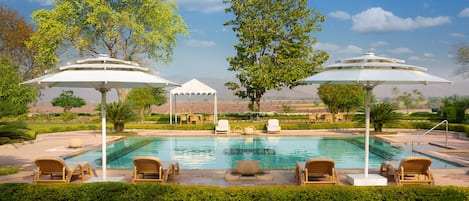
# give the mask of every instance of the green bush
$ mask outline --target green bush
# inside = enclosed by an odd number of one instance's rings
[[[0,166],[0,175],[7,175],[14,174],[19,172],[19,168],[18,167],[10,166]]]
[[[227,188],[212,186],[189,186],[170,184],[154,184],[154,183],[134,185],[129,183],[111,182],[105,182],[103,183],[75,184],[39,185],[22,183],[20,184],[0,184],[0,201],[7,200],[9,201],[46,200],[140,200],[144,201],[149,200],[232,200],[240,201],[261,200],[357,200],[466,200],[469,198],[469,188],[465,187],[443,186],[410,186],[400,187],[396,186],[376,187],[331,186],[279,186],[257,187],[227,187]]]

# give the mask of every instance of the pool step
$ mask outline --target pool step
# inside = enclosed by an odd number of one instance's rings
[[[370,139],[370,145],[369,149],[370,153],[376,154],[377,155],[381,157],[385,160],[389,160],[393,159],[395,155],[399,155],[402,151],[397,147],[395,147],[387,143]],[[365,145],[364,139],[362,138],[354,138],[352,139],[343,139],[345,140],[349,143],[361,148],[364,149]]]
[[[153,142],[153,140],[149,139],[143,139],[119,149],[113,151],[109,151],[107,155],[106,154],[106,159],[108,164],[117,159],[131,152],[136,150]],[[102,157],[97,159],[94,161],[98,164],[101,164],[102,162]]]

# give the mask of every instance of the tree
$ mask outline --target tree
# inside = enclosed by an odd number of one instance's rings
[[[350,112],[355,110],[364,104],[365,93],[361,84],[356,84],[352,85],[348,84],[322,84],[318,89],[318,93],[319,97],[322,101],[322,102],[328,106],[328,110],[332,113],[346,112]]]
[[[313,9],[308,8],[306,0],[294,0],[278,1],[262,0],[256,1],[234,0],[230,1],[226,0],[223,2],[230,5],[225,12],[234,14],[235,18],[226,22],[224,26],[231,26],[233,31],[236,32],[239,43],[234,45],[236,55],[227,59],[229,63],[228,71],[234,71],[239,82],[226,82],[225,86],[240,98],[248,98],[250,102],[250,110],[260,111],[260,102],[263,95],[270,89],[280,90],[285,87],[292,88],[299,85],[298,80],[314,74],[317,67],[321,66],[328,58],[328,53],[312,49],[316,39],[311,37],[311,33],[321,31],[319,24],[325,21],[325,17]]]
[[[162,88],[135,88],[137,89],[132,89],[129,93],[126,99],[126,103],[127,102],[139,111],[140,117],[140,121],[144,121],[144,114],[147,113],[151,113],[151,106],[153,105],[160,106],[167,102],[166,93],[166,91]]]
[[[380,103],[375,103],[371,105],[370,110],[370,122],[373,126],[375,132],[382,132],[382,127],[383,129],[384,124],[398,121],[401,115],[398,113],[394,111],[398,109],[396,105],[390,102],[384,102]],[[358,121],[363,122],[365,122],[364,108],[361,109],[362,114],[356,115]]]
[[[85,105],[86,104],[85,100],[79,97],[73,95],[73,91],[71,90],[63,90],[61,94],[59,96],[54,98],[51,102],[53,106],[58,106],[63,108],[65,113],[69,112],[71,108],[77,107],[81,107]]]
[[[29,104],[35,101],[38,90],[32,87],[20,85],[21,81],[22,81],[18,75],[17,70],[16,72],[17,66],[11,62],[8,58],[1,56],[0,61],[0,117],[10,116],[14,116],[24,114],[28,111]]]
[[[58,55],[62,53],[77,52],[81,56],[85,55],[96,56],[101,53],[105,53],[114,58],[135,61],[142,63],[148,59],[159,62],[167,62],[171,60],[172,52],[177,40],[177,36],[181,34],[187,34],[187,28],[182,18],[179,14],[177,4],[172,0],[161,1],[157,0],[83,0],[79,1],[73,0],[56,0],[54,8],[47,10],[38,10],[31,15],[38,28],[36,32],[28,43],[28,46],[37,48],[39,54],[34,58],[43,70],[55,65],[59,59]],[[118,89],[119,100],[123,100],[126,94],[126,90]],[[69,51],[71,49],[76,51]]]
[[[408,115],[410,107],[411,108],[415,108],[418,103],[423,102],[425,98],[424,97],[422,93],[419,90],[415,89],[411,91],[413,92],[404,92],[400,95],[399,96],[399,91],[397,87],[394,87],[392,90],[393,94],[398,96],[396,98],[396,99],[398,102],[402,102],[406,108],[406,112]]]
[[[5,6],[0,5],[0,56],[8,57],[18,73],[19,77],[22,79],[26,79],[32,78],[33,74],[35,74],[35,65],[33,61],[33,56],[35,52],[31,49],[27,48],[25,43],[31,36],[34,32],[33,30],[33,26],[27,23],[24,18],[18,15],[17,11],[9,9]]]
[[[449,97],[445,97],[443,100],[443,106],[441,110],[442,116],[443,118],[448,120],[449,122],[456,123],[460,123],[465,121],[466,119],[465,111],[469,106],[469,96],[462,96],[454,95]]]
[[[21,81],[20,77],[18,76],[17,67],[7,57],[1,56],[0,57],[0,118],[8,116],[15,116],[25,114],[28,110],[29,104],[35,101],[38,90],[32,87],[20,85]],[[9,139],[19,139],[21,140],[34,138],[35,136],[31,136],[28,128],[24,122],[18,121],[6,122],[8,121],[0,121],[0,143],[9,142]]]
[[[457,69],[455,73],[458,75],[461,75],[463,78],[467,78],[469,75],[469,46],[467,42],[462,42],[456,46],[456,51],[457,49],[455,58],[456,62],[460,64],[461,66]]]
[[[107,104],[106,113],[106,118],[113,124],[115,132],[122,132],[124,131],[125,123],[127,123],[134,120],[135,118],[135,114],[132,110],[132,106],[129,104],[125,102],[119,101],[120,102],[115,102]]]

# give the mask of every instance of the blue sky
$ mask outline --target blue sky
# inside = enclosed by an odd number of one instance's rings
[[[427,67],[429,73],[438,75],[455,82],[451,90],[442,90],[443,95],[450,95],[456,93],[463,95],[468,94],[468,90],[459,90],[469,82],[454,74],[455,69],[459,66],[454,60],[455,46],[462,41],[467,41],[469,36],[469,1],[463,0],[442,1],[438,0],[418,0],[406,1],[384,0],[361,0],[357,1],[343,0],[309,0],[308,5],[324,15],[328,18],[322,25],[323,32],[313,34],[319,39],[315,47],[326,51],[331,55],[327,65],[339,59],[359,56],[370,50],[375,52],[379,56],[384,56],[402,59],[411,64]],[[158,70],[162,76],[181,82],[196,78],[200,80],[234,80],[234,74],[227,71],[228,65],[226,57],[235,55],[232,45],[238,42],[230,27],[224,27],[223,23],[231,19],[232,15],[224,13],[224,5],[221,0],[176,0],[179,6],[180,12],[189,28],[190,37],[180,37],[173,58],[173,62],[167,65],[155,64],[154,68]],[[28,19],[32,11],[41,8],[51,8],[53,0],[0,0],[0,2],[17,11]]]

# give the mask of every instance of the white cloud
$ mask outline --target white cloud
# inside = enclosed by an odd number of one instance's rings
[[[192,34],[193,33],[194,34],[205,35],[205,30],[199,29],[191,29],[188,31]]]
[[[176,0],[177,4],[182,8],[191,11],[195,11],[205,13],[213,13],[224,12],[224,10],[227,6],[223,4],[224,3],[220,0]]]
[[[392,12],[384,10],[379,7],[375,7],[362,12],[352,16],[352,30],[359,32],[384,32],[401,31],[405,31],[423,28],[438,26],[445,24],[447,24],[451,22],[450,18],[446,16],[440,16],[431,18],[429,17],[423,17],[419,16],[414,19],[410,18],[402,18],[398,16],[395,16]]]
[[[346,12],[342,11],[333,11],[335,12],[330,12],[329,15],[330,16],[333,18],[334,18],[342,20],[349,20],[351,17],[351,15]]]
[[[451,37],[458,38],[466,38],[466,35],[465,35],[461,33],[458,33],[454,32],[449,34]]]
[[[414,51],[408,48],[402,47],[398,48],[388,50],[388,52],[396,54],[400,54],[413,53]]]
[[[340,49],[341,47],[337,45],[329,43],[321,43],[319,42],[315,44],[314,43],[313,48],[329,52],[330,51],[336,51]]]
[[[460,12],[458,16],[461,17],[469,17],[469,8],[466,8],[464,9]]]
[[[216,46],[216,43],[213,41],[196,40],[194,40],[190,39],[192,40],[187,40],[186,43],[189,47],[201,47],[205,48],[212,47]]]
[[[430,58],[434,57],[434,54],[432,53],[424,53],[424,55],[423,53],[424,57]]]
[[[53,5],[53,0],[30,0],[30,1],[39,3],[40,5],[45,6]]]
[[[371,46],[374,47],[382,47],[387,45],[390,43],[383,41],[376,41],[372,43]]]
[[[348,45],[344,47],[335,44],[327,43],[321,43],[319,42],[314,45],[314,48],[328,52],[330,54],[350,54],[354,55],[361,54],[364,52],[363,49],[357,46],[353,45]]]
[[[408,60],[417,61],[423,60],[419,57],[417,56],[412,56],[408,58]]]

